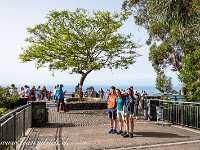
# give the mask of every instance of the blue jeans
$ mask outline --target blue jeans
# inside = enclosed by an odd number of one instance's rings
[[[138,104],[135,104],[135,116],[138,116]]]
[[[40,99],[43,100],[44,96],[42,93]]]

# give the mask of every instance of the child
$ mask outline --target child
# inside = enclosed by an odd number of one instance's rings
[[[107,133],[111,133],[113,134],[117,132],[116,127],[117,127],[117,123],[116,108],[117,108],[116,101],[117,97],[115,91],[115,87],[113,86],[112,85],[110,93],[108,95],[108,117],[110,120],[110,126],[111,128],[109,132]],[[115,128],[113,130],[113,121],[114,119],[114,124]]]
[[[124,116],[125,114],[126,128],[126,132],[122,134],[123,137],[126,138],[124,137],[128,137],[132,138],[133,136],[134,123],[134,119],[133,117],[135,112],[133,111],[135,110],[134,107],[134,103],[135,97],[134,99],[132,91],[129,87],[129,89],[127,89],[127,91],[125,103],[125,108],[124,106],[125,110],[124,108],[125,113]],[[129,135],[129,118],[130,116],[131,128],[131,132]]]
[[[49,91],[48,94],[48,99],[50,102],[51,98],[51,93],[53,92]]]

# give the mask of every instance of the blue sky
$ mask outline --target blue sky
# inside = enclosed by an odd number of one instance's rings
[[[94,10],[111,11],[111,12],[121,10],[122,0],[0,0],[0,47],[1,51],[0,60],[0,68],[1,72],[0,77],[0,85],[5,84],[9,85],[13,83],[18,84],[41,84],[45,85],[61,83],[71,85],[76,85],[80,79],[80,75],[73,75],[69,74],[69,71],[62,72],[56,71],[54,76],[49,72],[47,68],[42,68],[38,70],[35,67],[34,62],[24,63],[20,63],[19,56],[21,52],[21,47],[26,47],[27,43],[23,40],[28,36],[26,28],[42,23],[46,21],[45,17],[49,11],[54,10],[60,11],[66,9],[73,11],[77,8],[84,8],[88,10]],[[148,60],[149,47],[145,45],[145,41],[148,37],[147,33],[144,28],[139,27],[134,24],[134,19],[130,18],[119,31],[121,33],[132,33],[134,36],[133,40],[144,45],[136,51],[142,55],[138,59],[137,57],[136,63],[127,70],[115,70],[111,71],[108,69],[102,69],[102,70],[90,73],[86,79],[84,84],[89,85],[111,85],[115,84],[122,85],[139,85],[143,86],[148,85],[155,85],[156,74],[151,64]],[[168,71],[168,75],[172,77],[173,84],[178,87],[180,84],[175,73]]]

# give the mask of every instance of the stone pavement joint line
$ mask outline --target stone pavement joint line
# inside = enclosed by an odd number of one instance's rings
[[[111,150],[121,150],[136,149],[140,149],[149,148],[160,147],[169,146],[176,145],[189,144],[196,143],[200,143],[200,140],[194,140],[192,141],[185,141],[181,142],[167,143],[160,144],[150,145],[141,146],[129,147],[124,148],[112,149],[108,149]]]

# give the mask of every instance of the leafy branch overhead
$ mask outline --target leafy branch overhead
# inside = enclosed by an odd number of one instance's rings
[[[92,15],[83,9],[77,9],[73,13],[67,10],[59,12],[57,11],[52,11],[48,14],[46,23],[37,25],[33,28],[28,28],[28,33],[32,35],[25,40],[32,44],[24,49],[22,55],[21,53],[20,58],[23,62],[32,61],[36,61],[38,68],[48,65],[49,70],[66,70],[71,69],[71,73],[78,73],[82,74],[90,70],[99,70],[107,67],[111,69],[114,68],[122,68],[127,69],[129,65],[134,63],[137,55],[133,49],[137,47],[135,43],[131,40],[132,34],[126,35],[117,33],[118,29],[123,26],[123,21],[127,18],[126,14],[122,14],[116,13],[112,14],[109,12],[93,11]]]
[[[188,56],[193,56],[198,50],[200,46],[199,32],[200,26],[200,4],[199,0],[124,0],[123,7],[124,12],[131,12],[134,16],[136,24],[143,27],[148,31],[149,37],[145,44],[151,45],[149,55],[149,59],[152,63],[152,65],[157,73],[159,78],[159,74],[166,70],[167,67],[171,66],[173,71],[177,72],[181,81],[189,85],[192,85],[192,82],[185,79],[183,72],[199,72],[200,68],[198,64],[200,61],[193,61],[193,66],[197,67],[190,67],[191,70],[187,70],[187,60]],[[197,81],[200,77],[200,73],[194,75],[196,76],[191,75],[192,81]]]

